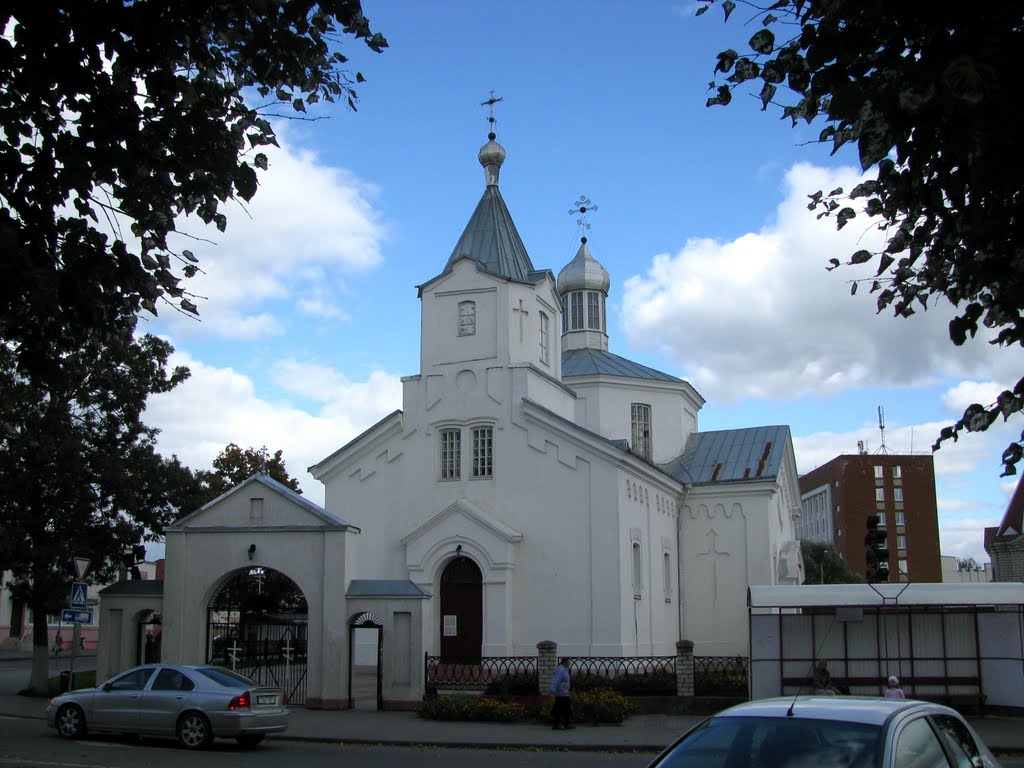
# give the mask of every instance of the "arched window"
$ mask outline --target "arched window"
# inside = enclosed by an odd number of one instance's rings
[[[549,317],[545,312],[539,312],[539,351],[540,361],[545,364],[549,363],[550,356],[549,323]]]
[[[648,461],[652,458],[651,411],[651,405],[634,402],[631,406],[631,449],[634,454]]]
[[[669,551],[664,551],[663,556],[664,595],[665,602],[671,602],[672,592],[672,580],[671,557]]]
[[[642,598],[642,567],[641,546],[639,540],[632,540],[632,579],[634,598],[638,600]]]

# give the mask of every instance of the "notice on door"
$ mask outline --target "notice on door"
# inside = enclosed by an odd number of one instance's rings
[[[457,636],[457,615],[443,615],[443,637],[453,637]]]

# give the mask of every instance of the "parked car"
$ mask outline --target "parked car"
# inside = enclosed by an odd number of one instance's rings
[[[206,747],[215,737],[233,738],[246,747],[261,743],[266,734],[284,732],[287,727],[289,714],[282,689],[262,686],[239,674],[222,667],[152,664],[133,668],[96,687],[72,691],[53,698],[46,709],[47,725],[56,728],[59,735],[69,739],[81,738],[89,732],[114,732],[143,735],[176,737],[183,746],[190,749]]]
[[[934,768],[939,765],[960,768],[998,768],[998,763],[961,714],[947,707],[920,701],[848,696],[799,696],[752,701],[729,708],[695,726],[665,750],[649,766],[653,768],[697,767],[702,768],[738,768],[746,765],[761,768]]]

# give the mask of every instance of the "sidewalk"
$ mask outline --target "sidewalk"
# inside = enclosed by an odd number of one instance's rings
[[[572,731],[554,731],[549,726],[535,723],[509,724],[478,722],[452,722],[423,720],[414,712],[380,712],[361,710],[327,711],[293,707],[288,731],[273,739],[365,745],[422,746],[520,749],[529,748],[592,751],[623,751],[658,752],[702,718],[698,716],[652,715],[633,716],[622,725],[579,725]],[[992,751],[997,753],[1024,753],[1024,718],[991,716],[968,718],[972,725]],[[43,720],[47,699],[0,694],[0,715]]]

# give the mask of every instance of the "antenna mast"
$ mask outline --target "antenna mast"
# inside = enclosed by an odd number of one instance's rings
[[[880,433],[880,438],[881,444],[878,452],[883,454],[888,453],[885,443],[884,409],[880,404],[878,407],[878,417]]]

